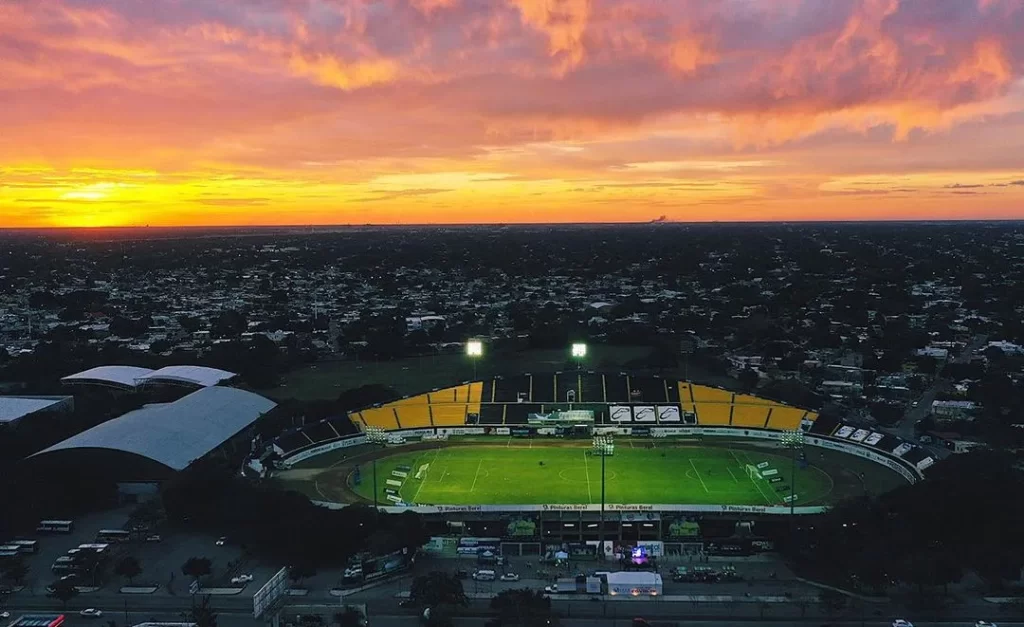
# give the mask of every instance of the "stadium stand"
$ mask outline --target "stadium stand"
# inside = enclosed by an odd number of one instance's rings
[[[509,425],[518,424],[527,424],[529,413],[538,413],[542,410],[540,404],[518,403],[511,403],[505,406],[505,418],[504,423]]]
[[[335,416],[327,419],[337,433],[341,436],[352,435],[355,431],[355,426],[348,416]]]
[[[684,412],[694,412],[694,405],[692,391],[692,385],[688,382],[680,382],[678,385],[680,403]]]
[[[629,389],[626,375],[622,374],[604,375],[606,398],[606,402],[613,403],[620,403],[629,402]]]
[[[770,400],[746,394],[736,394],[733,402],[736,404],[755,405],[771,405],[775,404]]]
[[[357,414],[358,419],[366,426],[378,427],[389,430],[395,429],[399,428],[394,412],[393,408],[389,406],[367,409]]]
[[[580,388],[578,401],[583,402],[605,402],[603,375],[592,373],[585,373],[580,375]]]
[[[666,392],[669,403],[676,404],[680,402],[679,387],[676,381],[662,380],[666,388]]]
[[[480,401],[485,402],[494,402],[495,384],[494,379],[489,379],[484,381],[483,380],[481,387],[482,389]]]
[[[635,377],[627,377],[629,381],[630,395],[631,402],[640,403],[664,403],[668,402],[665,383],[663,379],[657,377],[641,376]]]
[[[469,384],[469,391],[468,402],[471,404],[480,404],[484,397],[483,388],[483,382],[473,382]]]
[[[573,391],[574,402],[580,402],[581,397],[580,386],[580,372],[576,371],[557,373],[555,376],[555,398],[556,402],[569,402],[569,390]]]
[[[764,428],[768,418],[769,406],[762,404],[757,405],[751,404],[734,404],[732,408],[731,424],[734,426],[747,427]]]
[[[280,435],[274,442],[277,447],[282,451],[282,455],[286,455],[311,445],[314,442],[300,430]]]
[[[691,385],[690,390],[693,396],[698,425],[729,425],[730,421],[733,393],[722,389],[699,385]]]
[[[322,442],[337,439],[339,436],[329,423],[325,421],[310,424],[303,428],[302,432],[313,442]]]
[[[441,427],[461,426],[465,424],[467,412],[467,404],[459,403],[448,403],[446,404],[432,404],[429,409],[433,419],[434,426]]]
[[[431,417],[431,407],[425,403],[421,402],[412,402],[404,403],[400,401],[394,404],[398,422],[402,428],[420,428],[432,426]]]
[[[531,379],[528,375],[514,376],[494,379],[495,391],[493,398],[493,402],[518,402],[520,392],[530,393]]]
[[[549,374],[536,374],[531,376],[532,381],[530,401],[536,403],[547,403],[556,402],[555,393],[555,375]],[[559,402],[564,401],[563,397]]]
[[[770,415],[766,426],[770,429],[783,430],[791,430],[799,428],[801,419],[807,413],[805,410],[796,408],[779,405],[772,406]]]
[[[503,423],[505,404],[482,404],[480,413],[480,424],[499,425]]]

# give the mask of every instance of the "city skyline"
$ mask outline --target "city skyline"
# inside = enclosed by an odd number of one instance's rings
[[[880,220],[1024,219],[1024,39],[1024,4],[1010,0],[934,1],[755,2],[728,0],[719,3],[591,0],[224,0],[215,3],[50,0],[0,3],[0,98],[6,121],[0,144],[0,227],[355,224],[527,222]]]

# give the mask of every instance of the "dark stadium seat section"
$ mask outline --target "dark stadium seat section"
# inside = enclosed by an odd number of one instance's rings
[[[337,439],[339,436],[327,422],[319,422],[308,425],[303,428],[303,432],[314,442],[322,442]]]
[[[607,396],[607,402],[612,403],[618,403],[629,402],[629,393],[627,379],[625,375],[621,374],[604,374],[605,384],[605,388]]]
[[[629,377],[629,384],[631,392],[636,391],[640,392],[639,396],[631,395],[632,402],[651,403],[664,403],[668,402],[665,380],[660,378],[645,376]]]
[[[576,371],[558,373],[555,376],[555,392],[556,402],[569,402],[569,391],[573,389],[575,400],[572,402],[579,402],[580,398],[580,372]]]
[[[557,401],[555,400],[554,374],[550,373],[532,374],[532,382],[531,401],[535,403],[549,403]],[[564,403],[564,397],[559,401]]]
[[[289,453],[312,445],[314,443],[301,431],[295,431],[290,433],[284,434],[277,438],[275,442],[280,447],[286,456]]]
[[[538,413],[542,410],[540,404],[524,403],[511,403],[506,405],[505,424],[526,424],[530,413]]]
[[[496,378],[494,382],[496,389],[494,396],[495,402],[517,402],[519,392],[524,392],[528,393],[530,389],[530,377],[521,375],[519,376],[513,376]]]
[[[340,416],[328,418],[328,421],[339,435],[345,436],[354,434],[358,432],[350,419],[346,416]]]
[[[493,402],[493,397],[495,385],[493,379],[483,380],[481,399],[482,402],[487,403]]]
[[[580,388],[578,402],[597,402],[601,403],[605,402],[603,375],[592,373],[584,373],[580,375]]]
[[[504,404],[481,404],[480,424],[502,424],[504,415]]]

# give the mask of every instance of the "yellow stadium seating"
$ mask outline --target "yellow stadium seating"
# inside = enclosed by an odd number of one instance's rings
[[[764,428],[768,415],[769,405],[735,404],[733,407],[731,424],[734,426]]]
[[[791,430],[799,428],[801,419],[806,412],[801,409],[780,405],[776,405],[772,407],[771,415],[769,419],[768,428],[780,430]]]
[[[698,402],[696,404],[696,412],[699,425],[705,426],[726,425],[730,425],[730,413],[731,405],[726,402],[716,403],[712,402],[702,403]]]
[[[691,386],[688,382],[681,382],[678,384],[680,401],[684,412],[693,412],[694,408]]]
[[[448,404],[431,404],[430,409],[433,419],[433,425],[440,427],[461,426],[465,424],[467,409],[467,404],[458,404],[450,403]]]
[[[810,421],[813,422],[817,419],[818,415],[816,412],[812,412],[808,411],[802,418]]]
[[[736,394],[734,403],[739,404],[769,405],[774,404],[770,400],[750,395],[742,394]]]
[[[409,404],[396,407],[399,422],[402,428],[418,428],[431,426],[430,406],[422,403],[420,404]]]
[[[367,426],[376,427],[380,427],[389,430],[397,429],[398,427],[393,408],[389,406],[378,408],[374,408],[363,410],[360,414],[362,420]]]
[[[429,403],[429,398],[427,394],[422,394],[416,396],[405,398],[388,404],[388,406],[422,405]]]
[[[474,382],[469,385],[469,396],[468,401],[471,403],[475,403],[479,404],[482,400],[483,386],[483,382]]]
[[[728,403],[732,402],[733,393],[727,390],[700,385],[691,385],[690,388],[695,402],[705,402]]]

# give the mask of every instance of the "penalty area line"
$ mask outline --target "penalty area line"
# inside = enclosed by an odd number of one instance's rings
[[[697,477],[704,489],[706,493],[710,493],[705,483],[701,477],[697,468],[696,467],[692,458],[689,458],[690,465],[694,470]]]
[[[584,465],[587,482],[588,494],[588,504],[593,503],[591,488],[591,484],[589,474],[589,468],[587,455],[587,451],[585,450],[583,451],[584,461]]]
[[[470,492],[473,492],[475,490],[475,486],[477,482],[482,464],[483,459],[481,458],[478,463],[478,465],[471,488]]]

